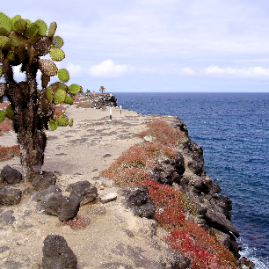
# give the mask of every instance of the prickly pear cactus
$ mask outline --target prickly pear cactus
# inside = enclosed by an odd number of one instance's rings
[[[57,129],[57,124],[54,120],[50,120],[50,129],[53,131]]]
[[[13,120],[14,116],[14,111],[11,104],[6,108],[6,115],[9,119]]]
[[[73,119],[69,119],[71,120],[68,122],[68,124],[71,128],[73,125]]]
[[[57,104],[64,102],[66,97],[66,91],[62,89],[60,89],[56,91],[54,95],[54,103]]]
[[[71,104],[69,105],[73,104],[73,101],[72,97],[71,97],[68,95],[66,95],[65,102],[67,104]]]
[[[69,72],[65,69],[60,69],[58,72],[58,77],[60,81],[64,82],[68,82],[69,80]]]
[[[56,120],[56,124],[59,126],[66,126],[68,121],[67,117],[64,115],[59,115],[59,116]]]
[[[6,113],[4,111],[0,110],[0,123],[3,122],[6,116]]]

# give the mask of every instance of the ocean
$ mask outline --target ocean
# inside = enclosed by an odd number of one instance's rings
[[[242,247],[241,255],[251,259],[256,265],[256,269],[269,269],[269,263],[269,93],[115,93],[119,105],[126,109],[133,110],[143,114],[161,114],[177,116],[185,122],[189,131],[189,137],[204,149],[205,170],[222,188],[221,194],[229,196],[233,203],[232,222],[239,231],[241,236],[238,241]]]

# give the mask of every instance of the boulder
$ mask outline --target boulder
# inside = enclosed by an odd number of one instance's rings
[[[97,198],[98,194],[97,192],[97,188],[94,186],[88,181],[78,181],[78,182],[68,185],[67,189],[65,190],[70,191],[71,191],[70,196],[70,197],[79,199],[81,205],[83,205],[89,203],[93,201]]]
[[[230,233],[224,233],[213,228],[210,230],[213,231],[216,235],[220,243],[223,245],[233,253],[234,253],[235,257],[238,258],[240,257],[239,250],[240,252],[241,248],[236,241],[235,237]]]
[[[255,263],[254,263],[250,260],[245,257],[242,257],[240,260],[240,264],[243,265],[244,265],[248,268],[250,269],[254,269],[255,265]]]
[[[21,200],[22,192],[20,189],[16,189],[10,188],[3,186],[5,187],[0,187],[0,204],[5,205],[14,205],[18,204]]]
[[[148,188],[145,186],[140,186],[138,187],[130,187],[125,189],[124,191],[126,206],[132,210],[134,214],[140,217],[151,218],[153,218],[155,214],[155,207],[151,200],[149,199],[148,194]]]
[[[227,219],[225,215],[220,212],[217,212],[211,209],[205,213],[205,218],[209,226],[225,232],[231,232],[237,237],[241,236],[239,234],[239,233],[233,225],[230,220]]]
[[[33,179],[32,184],[35,190],[40,191],[47,189],[49,186],[54,185],[55,185],[57,177],[51,172],[48,172],[44,171],[39,175],[38,175]]]
[[[185,171],[184,157],[178,151],[176,159],[169,159],[161,160],[158,162],[158,166],[154,167],[152,171],[151,176],[154,180],[163,184],[167,184],[172,185],[173,183],[177,183],[180,182],[181,177]]]
[[[191,191],[197,194],[202,194],[200,193],[206,194],[210,194],[219,193],[221,190],[220,186],[212,179],[208,176],[203,176],[191,175],[187,180],[185,176],[183,181],[181,181],[181,183],[182,187],[187,190]]]
[[[146,203],[148,199],[148,188],[145,186],[138,186],[140,187],[129,188],[129,191],[126,197],[126,201],[129,206],[140,206]]]
[[[71,249],[68,245],[66,241],[63,236],[57,235],[49,235],[45,238],[42,252],[43,250],[42,265],[43,269],[76,269],[77,267],[77,259],[75,255]]]
[[[46,189],[41,191],[37,191],[31,196],[31,200],[34,201],[38,202],[42,200],[44,197],[49,195],[53,193],[56,194],[60,194],[62,193],[61,189],[55,186],[56,185],[51,185]]]
[[[79,199],[71,197],[62,196],[61,194],[56,194],[52,193],[44,198],[41,202],[45,203],[44,204],[44,208],[45,212],[51,215],[59,216],[58,217],[60,221],[67,221],[76,217],[79,210],[80,204],[80,203]]]
[[[14,184],[19,183],[22,179],[22,175],[18,170],[14,169],[8,165],[7,165],[2,169],[1,174],[1,178],[5,179],[4,180],[10,184]]]

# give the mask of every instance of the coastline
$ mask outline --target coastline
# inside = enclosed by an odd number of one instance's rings
[[[141,132],[147,129],[146,124],[155,119],[163,119],[167,120],[176,127],[183,128],[183,123],[179,124],[178,117],[157,115],[142,115],[133,111],[113,109],[113,118],[111,122],[109,119],[109,110],[101,110],[71,107],[67,109],[67,113],[74,118],[74,126],[60,128],[53,132],[49,131],[49,139],[45,154],[45,161],[43,169],[49,171],[56,172],[60,178],[57,185],[62,189],[66,188],[66,185],[76,181],[85,179],[90,181],[98,187],[98,192],[105,194],[105,191],[115,192],[115,187],[111,182],[103,184],[102,179],[97,179],[100,172],[111,164],[119,157],[122,152],[131,146],[144,140],[136,136]],[[152,225],[152,222],[143,225],[136,217],[134,223],[128,223],[132,213],[123,209],[122,215],[128,214],[128,219],[125,215],[123,222],[133,229],[132,233],[137,233],[137,237],[141,236],[141,232],[136,232],[141,228],[140,225],[145,226]],[[18,157],[9,161],[0,163],[0,170],[7,163],[19,170]],[[159,240],[166,232],[162,230],[159,226],[155,234],[158,238],[158,244],[162,246],[163,242]],[[47,219],[55,224],[55,218],[47,215],[41,215]],[[30,211],[34,214],[35,209],[28,203],[27,206],[31,207]],[[27,202],[30,197],[26,195],[22,203]],[[65,238],[71,232],[64,234],[64,228],[61,232]],[[38,223],[34,227],[30,228],[32,234],[35,227],[41,225]],[[40,258],[41,249],[39,249],[39,254],[35,253],[36,256]],[[107,204],[112,207],[115,202]],[[6,259],[13,257],[11,253]],[[86,229],[91,229],[91,223]],[[105,187],[101,185],[106,185],[114,187]],[[93,212],[88,208],[86,212]],[[10,229],[14,229],[14,222]],[[148,258],[149,262],[154,260]],[[140,224],[133,224],[138,221]],[[93,268],[91,267],[80,267],[83,268]],[[84,151],[87,155],[82,155]],[[25,242],[25,247],[29,244]],[[7,226],[6,231],[10,230]],[[143,245],[142,241],[138,243]],[[15,215],[19,217],[21,214]],[[118,257],[119,255],[113,255]],[[150,238],[145,239],[150,240]]]

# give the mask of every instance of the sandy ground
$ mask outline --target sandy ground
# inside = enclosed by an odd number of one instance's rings
[[[154,221],[136,217],[123,206],[123,198],[119,193],[116,201],[103,204],[98,200],[94,203],[82,206],[79,211],[79,215],[89,218],[90,224],[84,229],[74,230],[67,226],[56,226],[59,222],[58,217],[36,212],[36,202],[30,198],[34,191],[29,190],[24,193],[21,203],[15,206],[1,206],[2,214],[9,210],[14,210],[13,216],[17,219],[11,224],[7,224],[0,219],[0,268],[41,268],[43,241],[48,234],[59,234],[65,238],[78,259],[78,269],[85,268],[108,268],[115,269],[146,268],[165,268],[164,263],[161,267],[159,261],[165,261],[171,254],[164,243],[160,238],[166,233],[159,226],[154,236]],[[66,114],[74,119],[74,127],[61,127],[54,131],[47,131],[48,143],[45,154],[45,159],[43,170],[55,172],[58,178],[56,185],[62,189],[64,195],[69,195],[65,190],[68,184],[83,180],[88,180],[97,187],[99,196],[109,193],[118,193],[119,189],[111,180],[99,178],[99,173],[108,167],[125,150],[130,146],[143,141],[137,135],[146,128],[146,123],[152,120],[152,116],[144,116],[132,111],[113,109],[112,122],[109,118],[109,109],[103,110],[69,107]],[[0,138],[0,145],[10,146],[16,144],[16,136],[14,132],[10,132]],[[15,157],[11,160],[0,163],[0,170],[7,164],[21,171],[19,158]],[[21,182],[14,188],[27,189],[30,185]]]

